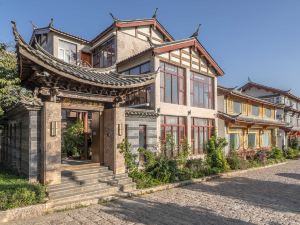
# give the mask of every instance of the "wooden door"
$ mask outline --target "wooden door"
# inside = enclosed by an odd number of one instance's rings
[[[83,63],[89,65],[87,66],[92,66],[92,61],[91,54],[90,53],[82,52],[81,53],[81,60]]]

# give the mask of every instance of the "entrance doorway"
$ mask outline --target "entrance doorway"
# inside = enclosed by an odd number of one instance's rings
[[[61,133],[62,135],[61,139],[62,141],[62,162],[68,164],[75,161],[78,162],[94,162],[101,163],[101,155],[102,149],[101,135],[100,112],[96,111],[76,109],[62,109],[61,127],[62,131]]]

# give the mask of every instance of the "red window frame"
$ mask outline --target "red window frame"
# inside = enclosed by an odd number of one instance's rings
[[[185,117],[169,116],[161,116],[161,142],[163,146],[166,142],[166,139],[168,131],[169,130],[173,138],[173,135],[176,131],[177,133],[177,139],[178,143],[175,143],[178,151],[176,154],[178,154],[179,152],[179,148],[178,148],[180,144],[184,144],[186,140],[186,126],[187,122]],[[168,119],[172,119],[170,118],[175,119],[176,117],[177,123],[169,123]],[[176,153],[172,152],[171,155],[174,156],[175,154]]]
[[[207,76],[191,71],[190,82],[190,88],[191,104],[192,106],[197,107],[203,108],[214,109],[215,105],[214,94],[214,78],[209,76]],[[202,105],[200,102],[200,93],[199,91],[198,98],[198,102],[195,103],[195,92],[194,87],[195,83],[199,88],[201,85],[202,89]],[[207,102],[208,100],[208,104],[206,107],[205,102],[205,86],[208,90],[208,97]],[[199,78],[201,77],[205,80],[201,81]],[[197,79],[194,77],[196,77],[200,77]]]
[[[164,102],[174,104],[185,105],[186,103],[186,73],[185,69],[162,61],[160,63],[160,93],[161,91],[160,97],[162,102]],[[165,87],[166,82],[166,78],[168,75],[171,79],[171,93],[170,100],[166,99],[166,85]],[[176,78],[177,80],[177,93],[173,93],[174,91],[173,82]],[[172,72],[172,71],[166,69],[166,66],[168,66],[176,68],[176,72]],[[182,70],[182,74],[179,73],[180,70]],[[173,98],[176,95],[177,100]]]
[[[192,117],[191,135],[192,149],[192,153],[193,155],[197,155],[205,153],[206,149],[206,145],[209,139],[212,137],[215,125],[214,127],[214,125],[215,121],[212,119],[198,118]],[[197,137],[198,143],[195,143],[196,139],[195,137],[197,134]],[[203,134],[201,138],[201,133]],[[194,147],[197,145],[197,148]],[[202,125],[201,123],[202,121]]]

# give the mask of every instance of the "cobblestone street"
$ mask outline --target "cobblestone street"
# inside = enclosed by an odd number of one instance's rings
[[[88,225],[99,224],[192,224],[218,224],[222,225],[227,224],[239,224],[243,225],[258,224],[268,224],[272,225],[285,224],[300,224],[300,160],[295,161],[289,161],[287,164],[244,173],[234,177],[218,179],[208,182],[183,187],[151,194],[138,198],[124,199],[102,205],[96,205],[85,208],[51,214],[41,217],[15,223],[21,225],[28,224],[49,225],[60,224],[71,225],[84,224]]]

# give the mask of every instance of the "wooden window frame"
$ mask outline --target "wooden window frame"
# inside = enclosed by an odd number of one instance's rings
[[[204,75],[193,71],[191,71],[190,74],[190,92],[191,102],[191,106],[196,107],[202,108],[213,109],[215,108],[215,98],[214,89],[215,91],[214,82],[214,78],[209,76]],[[196,83],[200,84],[203,88],[203,93],[202,91],[203,99],[203,104],[200,104],[200,92],[198,98],[199,100],[197,104],[195,104],[195,96],[194,83]],[[204,92],[205,87],[208,87],[208,97],[207,102],[208,100],[208,106],[206,107],[204,103],[205,101],[205,90]],[[199,80],[194,77],[201,77],[208,78],[208,82],[202,81]],[[210,83],[211,81],[211,85]]]
[[[106,41],[104,42],[94,49],[92,57],[93,59],[92,61],[94,69],[95,68],[106,68],[111,66],[115,64],[117,55],[116,52],[116,40],[115,36],[113,36]],[[104,57],[103,55],[105,51],[109,53],[108,49],[111,48],[113,49],[112,54],[108,57],[107,55],[107,61],[105,65],[104,64]],[[114,48],[112,47],[113,45],[114,47]],[[102,65],[101,63],[102,61]]]
[[[160,82],[160,93],[161,91],[160,97],[161,101],[166,103],[182,105],[186,105],[186,72],[185,68],[180,67],[172,64],[161,61],[160,64],[160,76],[163,76],[164,83]],[[166,91],[165,93],[166,87],[165,88],[166,83],[166,74],[170,75],[171,77],[171,92],[170,101],[166,101]],[[177,77],[177,102],[173,102],[173,77]],[[177,68],[177,72],[176,74],[166,70],[165,68],[167,64],[168,65],[173,66]],[[179,75],[178,72],[178,70],[179,68],[183,70],[183,75]],[[180,94],[184,95],[183,96],[183,101],[181,104],[180,99]],[[181,82],[183,82],[183,90],[181,90],[180,85],[181,87]],[[162,92],[163,94],[163,99],[162,96]],[[163,64],[163,69],[162,67]]]
[[[209,140],[213,135],[213,132],[215,128],[215,123],[214,119],[200,118],[196,117],[192,117],[191,120],[191,135],[192,153],[193,155],[197,155],[205,153],[206,149],[205,150],[205,146]],[[195,129],[197,129],[198,133],[198,144],[197,142],[198,147],[198,151],[196,153],[195,144],[196,146],[195,139]],[[197,125],[195,124],[195,120],[202,120],[207,122],[207,125]],[[203,144],[201,149],[200,145],[200,129],[202,129],[203,135]]]

